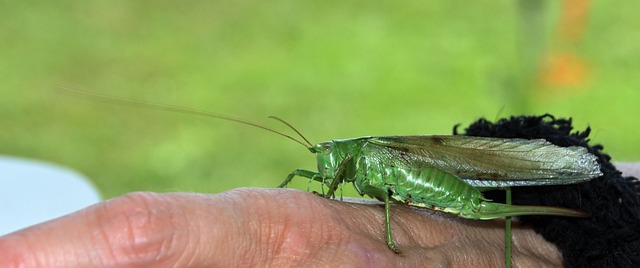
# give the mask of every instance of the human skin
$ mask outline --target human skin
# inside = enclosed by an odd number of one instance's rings
[[[266,267],[335,266],[358,267],[501,267],[504,263],[504,223],[498,220],[488,221],[465,220],[451,215],[399,205],[392,206],[391,211],[394,240],[403,254],[395,254],[386,245],[384,232],[384,210],[380,204],[351,199],[347,202],[325,199],[308,192],[290,189],[274,189],[240,188],[217,194],[173,193],[132,193],[97,204],[72,214],[0,237],[0,267]],[[562,267],[562,257],[556,247],[531,230],[514,224],[513,235],[513,267]]]

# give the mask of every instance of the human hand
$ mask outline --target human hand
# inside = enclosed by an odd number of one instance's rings
[[[465,220],[449,215],[397,205],[391,207],[393,236],[403,255],[394,254],[386,245],[384,231],[384,211],[382,205],[345,202],[325,199],[300,190],[243,188],[212,195],[185,193],[132,193],[87,208],[78,212],[16,232],[0,238],[0,267],[174,267],[337,266],[360,267],[424,266],[433,267],[498,267],[504,264],[504,223],[499,221],[481,221]],[[562,257],[555,247],[529,229],[515,226],[513,232],[513,262],[518,266],[562,266]]]

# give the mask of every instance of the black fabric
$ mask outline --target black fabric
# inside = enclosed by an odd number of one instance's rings
[[[582,146],[598,157],[603,175],[586,183],[572,185],[552,186],[529,186],[512,188],[512,198],[514,204],[553,206],[572,208],[590,213],[591,217],[586,219],[580,218],[545,216],[524,216],[519,218],[520,222],[531,226],[547,240],[557,245],[563,255],[567,267],[640,267],[640,183],[635,177],[622,177],[621,173],[609,162],[611,158],[602,152],[604,146],[598,145],[588,146],[589,128],[571,133],[573,128],[571,119],[557,119],[548,114],[540,116],[521,116],[502,119],[494,123],[481,119],[470,125],[462,134],[473,136],[535,139],[542,138],[559,146]],[[486,194],[488,198],[498,201],[504,201],[504,192],[494,191]],[[454,129],[454,134],[458,134],[457,125]]]

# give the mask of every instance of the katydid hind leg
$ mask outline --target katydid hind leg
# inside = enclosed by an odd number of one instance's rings
[[[564,216],[565,217],[580,217],[582,218],[590,216],[587,213],[573,209],[557,207],[537,206],[515,205],[510,205],[485,201],[480,204],[479,210],[471,211],[464,211],[459,215],[464,218],[487,220],[511,216],[536,215]]]
[[[512,243],[511,228],[512,219],[511,216],[506,216],[505,219],[505,267],[507,268],[511,268],[511,247]],[[511,188],[507,187],[505,190],[506,198],[506,205],[511,206],[512,204]]]

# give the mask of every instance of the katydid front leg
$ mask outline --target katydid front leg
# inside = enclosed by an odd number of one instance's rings
[[[287,186],[292,180],[295,176],[303,177],[323,183],[325,182],[318,172],[313,171],[304,169],[296,169],[287,176],[286,179],[276,188],[283,188]]]
[[[345,180],[344,176],[346,175],[346,169],[349,162],[353,159],[353,155],[347,155],[341,162],[339,165],[338,169],[329,187],[326,197],[329,198],[334,197],[335,188],[336,189],[337,189],[340,183],[344,182]],[[342,199],[342,194],[341,196],[341,201]]]

